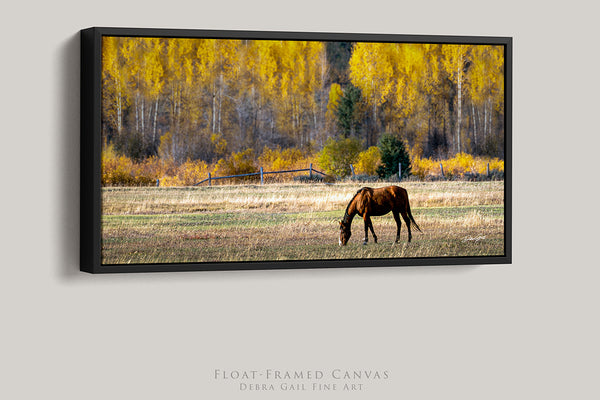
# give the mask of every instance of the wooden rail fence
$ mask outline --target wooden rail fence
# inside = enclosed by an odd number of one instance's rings
[[[203,183],[208,182],[208,186],[212,186],[212,181],[215,180],[235,178],[251,176],[260,176],[260,184],[264,186],[264,175],[273,174],[293,173],[298,172],[309,172],[309,178],[312,179],[314,174],[319,174],[323,176],[327,176],[328,175],[313,168],[312,162],[309,167],[310,168],[287,170],[275,171],[264,171],[261,166],[259,172],[224,176],[212,176],[211,173],[208,173],[208,178],[194,184],[193,186],[197,186]]]

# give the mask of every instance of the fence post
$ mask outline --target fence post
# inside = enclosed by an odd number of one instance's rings
[[[264,183],[263,168],[264,167],[260,167],[260,175],[261,185],[265,184]]]
[[[211,174],[209,171],[208,176],[208,186],[211,186]]]
[[[398,165],[398,172],[399,180],[403,179],[402,178],[402,166],[400,162]]]
[[[442,178],[445,178],[444,172],[443,165],[444,164],[440,163],[440,167],[441,173]]]
[[[309,170],[309,179],[312,180],[313,176],[313,165],[314,164],[310,163]]]
[[[488,161],[487,166],[487,176],[489,179],[490,175],[490,166]]]
[[[350,164],[351,172],[353,178],[355,176],[355,172],[354,168],[352,164]]]

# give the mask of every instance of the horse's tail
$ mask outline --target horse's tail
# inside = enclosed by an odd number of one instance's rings
[[[414,218],[411,212],[410,203],[407,197],[407,213],[411,222],[413,227],[416,228],[419,232],[423,232],[422,231],[414,219]]]

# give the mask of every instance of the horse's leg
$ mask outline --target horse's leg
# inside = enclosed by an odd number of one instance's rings
[[[393,216],[397,225],[397,233],[395,241],[395,243],[398,243],[400,241],[401,227],[401,222],[399,214],[397,211],[393,211]]]
[[[363,218],[364,220],[365,231],[365,235],[363,244],[367,245],[368,241],[368,233],[369,229],[370,229],[373,236],[374,242],[377,243],[377,237],[374,232],[373,226],[369,215],[365,214]]]
[[[401,214],[403,219],[407,226],[408,232],[408,242],[410,243],[412,238],[411,229],[411,222],[406,211],[402,211]]]
[[[368,236],[368,228],[370,229],[375,243],[377,243],[377,237],[375,233],[374,234],[374,230],[370,216],[366,215],[365,220],[365,238],[369,237]],[[365,239],[365,244],[367,240],[368,239]]]

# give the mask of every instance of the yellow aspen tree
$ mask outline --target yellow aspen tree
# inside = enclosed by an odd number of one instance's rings
[[[290,51],[293,61],[293,68],[291,72],[293,85],[291,86],[294,117],[294,130],[293,134],[301,147],[308,145],[311,139],[310,134],[318,129],[318,119],[323,114],[320,110],[324,106],[317,104],[317,97],[321,97],[325,81],[325,73],[326,69],[324,63],[326,62],[325,47],[322,42],[315,42],[299,41],[294,43]]]
[[[333,83],[330,87],[328,98],[327,110],[326,115],[327,121],[327,125],[332,131],[337,122],[337,112],[338,106],[343,95],[343,91],[341,87],[338,83]]]
[[[434,132],[439,132],[438,127],[438,122],[445,108],[445,102],[443,99],[442,68],[440,64],[442,45],[436,44],[422,44],[423,54],[423,62],[421,84],[422,96],[425,102],[424,107],[423,114],[427,116],[427,142]],[[421,156],[426,141],[421,141],[421,148],[414,149],[419,156]]]
[[[158,145],[157,140],[157,121],[159,105],[159,100],[162,93],[165,81],[164,79],[163,56],[164,40],[157,38],[146,38],[146,50],[143,56],[144,58],[143,63],[144,67],[142,76],[144,81],[145,95],[151,103],[149,107],[148,114],[151,125],[151,145],[154,147]]]
[[[121,51],[121,37],[104,37],[102,43],[102,68],[103,90],[102,100],[103,104],[103,117],[109,124],[116,133],[120,136],[123,130],[124,120],[123,122],[124,111],[128,105],[128,98],[126,88],[127,82],[126,68]]]
[[[471,116],[472,120],[474,145],[477,148],[484,145],[492,131],[494,125],[493,120],[494,111],[502,115],[504,111],[504,58],[502,46],[477,45],[473,47],[471,53],[472,64],[468,74],[469,91],[471,103]]]
[[[352,84],[360,89],[364,98],[366,98],[372,108],[373,119],[377,124],[378,116],[378,108],[386,101],[394,86],[394,64],[390,45],[385,43],[372,43],[360,42],[355,45],[352,54],[349,64],[350,72],[350,77]]]
[[[223,133],[223,104],[225,99],[228,94],[228,88],[238,72],[239,67],[237,57],[238,48],[241,46],[241,41],[237,40],[217,39],[204,39],[199,41],[197,52],[198,64],[198,73],[201,80],[201,84],[205,89],[210,99],[211,119],[210,128],[211,132],[220,135]]]
[[[126,37],[121,39],[122,43],[121,50],[127,71],[128,87],[131,94],[134,110],[134,120],[136,139],[130,150],[133,156],[142,157],[156,152],[158,141],[156,134],[156,121],[160,97],[164,83],[163,54],[163,40],[158,38]]]
[[[281,42],[281,47],[279,53],[279,67],[281,79],[281,91],[279,100],[282,107],[279,109],[278,122],[279,130],[293,139],[297,133],[298,118],[297,107],[297,98],[299,82],[297,76],[297,72],[303,73],[304,66],[299,61],[296,56],[297,52],[300,50],[301,42],[287,42]]]
[[[465,76],[464,69],[468,60],[470,47],[469,45],[463,45],[447,44],[442,46],[442,52],[443,56],[442,60],[442,64],[449,78],[456,86],[456,106],[455,135],[456,152],[459,153],[462,151],[461,140],[462,111],[463,101],[463,95]]]
[[[248,89],[250,98],[251,128],[253,140],[259,143],[264,143],[268,135],[272,134],[274,127],[273,103],[277,93],[279,80],[277,76],[278,67],[276,57],[278,42],[266,40],[251,41],[248,45],[245,68],[249,70],[248,74],[249,78],[249,85]]]
[[[213,134],[217,132],[217,103],[218,99],[217,76],[216,66],[217,62],[217,43],[216,39],[202,39],[198,41],[197,52],[197,63],[199,82],[200,88],[201,86],[209,98],[210,106],[210,130]]]
[[[305,81],[308,85],[305,97],[312,115],[312,128],[307,133],[309,134],[307,142],[317,139],[316,136],[323,132],[325,128],[325,115],[327,104],[327,93],[326,84],[328,71],[326,49],[325,43],[321,42],[309,42],[309,51],[307,56],[309,65],[308,72],[305,76]],[[312,137],[311,132],[314,134]]]
[[[417,107],[417,103],[420,97],[420,91],[422,88],[422,83],[424,64],[424,58],[422,44],[400,44],[395,46],[398,50],[395,59],[397,68],[396,79],[396,93],[395,104],[397,105],[399,116],[404,117],[413,116]]]
[[[122,53],[129,73],[128,76],[128,85],[131,92],[132,99],[135,115],[134,123],[135,125],[135,132],[139,133],[141,125],[141,117],[139,114],[141,106],[141,85],[140,76],[142,69],[141,56],[143,52],[142,45],[142,39],[137,37],[128,37],[123,39]]]
[[[427,137],[429,127],[428,98],[426,94],[426,86],[427,67],[424,44],[397,44],[398,52],[396,65],[398,70],[396,74],[397,78],[396,95],[394,104],[395,116],[399,120],[399,124],[403,129],[404,135],[411,145],[417,148],[418,153],[422,149]]]
[[[169,40],[167,45],[166,78],[168,88],[165,89],[169,105],[170,125],[168,152],[162,152],[160,157],[168,157],[174,160],[180,160],[184,158],[184,147],[185,147],[182,128],[186,117],[185,112],[189,118],[191,95],[191,88],[196,84],[195,71],[195,40],[191,39],[185,39],[175,38]]]

